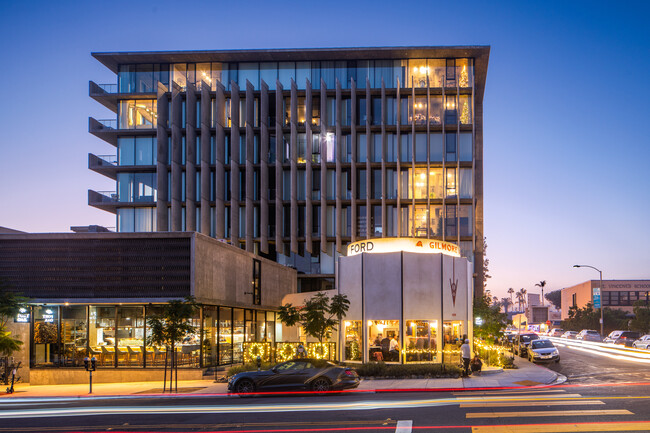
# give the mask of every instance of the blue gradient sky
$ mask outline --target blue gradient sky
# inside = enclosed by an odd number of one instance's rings
[[[647,171],[650,158],[650,142],[646,128],[649,113],[650,27],[647,23],[650,2],[567,2],[447,2],[413,1],[246,2],[242,1],[202,3],[162,2],[10,2],[0,3],[0,30],[2,98],[0,104],[0,225],[31,232],[68,231],[69,226],[95,224],[115,226],[114,216],[87,206],[87,189],[114,190],[115,183],[87,169],[87,153],[114,154],[116,149],[87,133],[87,117],[106,118],[113,115],[88,97],[88,79],[100,83],[116,82],[116,77],[89,56],[92,51],[115,51],[420,45],[492,45],[484,103],[485,234],[488,240],[492,292],[504,297],[508,287],[536,292],[534,284],[545,279],[550,290],[565,287],[598,276],[593,270],[570,268],[575,262],[600,266],[606,279],[650,278],[650,182]]]

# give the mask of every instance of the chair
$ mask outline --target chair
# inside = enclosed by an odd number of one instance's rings
[[[122,362],[126,362],[127,365],[130,365],[129,360],[130,362],[129,352],[126,347],[122,347],[118,346],[117,348],[117,352],[118,364]]]
[[[147,346],[148,347],[144,347],[140,350],[142,350],[146,359],[148,365],[155,365],[156,348]],[[148,363],[151,362],[151,364]]]
[[[112,360],[112,364],[114,364],[115,356],[115,348],[112,346],[101,346],[102,356],[102,365],[104,365],[108,357]]]
[[[128,354],[127,361],[127,365],[130,365],[131,361],[134,357],[137,364],[142,365],[142,348],[139,346],[127,346]]]

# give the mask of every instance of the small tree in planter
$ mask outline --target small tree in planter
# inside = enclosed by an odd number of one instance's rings
[[[195,327],[189,322],[198,306],[193,297],[189,297],[184,300],[172,300],[162,307],[159,314],[148,317],[147,322],[150,332],[146,339],[146,345],[163,345],[166,349],[163,393],[166,388],[167,358],[167,354],[171,353],[170,360],[170,393],[172,390],[173,376],[174,370],[176,374],[176,392],[177,390],[177,369],[175,345],[183,341],[184,338],[195,331]]]
[[[319,293],[307,301],[304,306],[296,307],[289,303],[281,306],[278,315],[280,321],[287,326],[291,326],[300,325],[308,336],[312,336],[319,341],[321,349],[324,340],[330,340],[332,331],[335,331],[338,323],[346,314],[349,308],[350,303],[346,295],[335,294],[331,299],[324,293]]]

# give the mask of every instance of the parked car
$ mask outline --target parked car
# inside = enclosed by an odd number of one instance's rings
[[[634,340],[633,346],[634,348],[643,349],[650,349],[650,334],[646,334],[640,338],[635,341]]]
[[[633,331],[623,331],[617,330],[609,334],[603,341],[605,343],[611,343],[615,344],[624,345],[627,347],[632,347],[634,341],[640,338],[640,333]]]
[[[580,331],[576,337],[576,340],[589,341],[601,342],[602,338],[598,332],[594,330],[587,330],[585,329]]]
[[[551,341],[546,339],[539,339],[531,341],[531,342],[528,348],[528,357],[529,361],[533,363],[538,362],[553,362],[559,363],[560,359],[559,351],[557,349]]]
[[[565,331],[561,336],[561,338],[570,339],[576,339],[576,337],[578,334],[577,332],[573,331]]]
[[[327,361],[304,358],[287,361],[274,366],[270,370],[244,372],[233,375],[228,381],[228,391],[239,394],[245,394],[260,391],[272,392],[277,391],[306,390],[321,392],[332,390],[340,390],[358,387],[360,380],[356,372],[352,369],[338,366]]]
[[[513,348],[514,344],[515,341],[518,336],[518,334],[512,333],[506,333],[508,334],[504,334],[503,343],[505,347],[509,348]]]
[[[527,354],[527,349],[532,340],[537,340],[541,337],[534,333],[526,333],[524,334],[519,334],[513,345],[514,353],[522,357],[527,357],[528,353]]]
[[[561,337],[564,332],[565,332],[563,329],[559,328],[553,328],[548,334],[549,337]]]

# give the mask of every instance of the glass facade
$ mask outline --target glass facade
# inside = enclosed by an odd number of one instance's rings
[[[367,332],[369,343],[369,360],[375,361],[394,362],[401,362],[401,352],[402,342],[400,342],[400,328],[398,320],[368,320],[367,325]]]
[[[31,337],[31,367],[83,367],[85,356],[96,356],[98,368],[130,368],[163,367],[165,359],[165,348],[147,344],[146,336],[151,336],[145,319],[160,312],[160,305],[73,305],[32,306],[33,330]],[[241,362],[245,343],[256,341],[275,343],[277,325],[274,312],[215,306],[202,306],[189,321],[195,330],[176,345],[176,358],[180,367],[190,368],[211,367]]]

